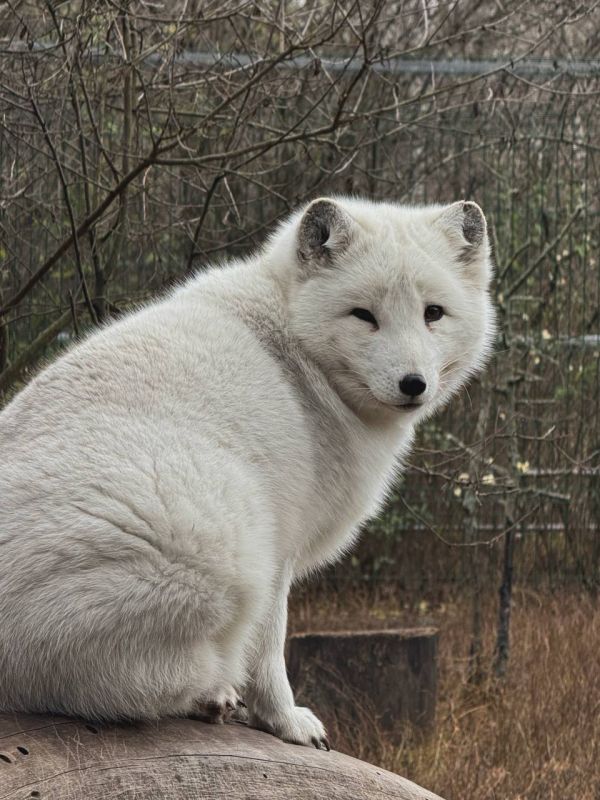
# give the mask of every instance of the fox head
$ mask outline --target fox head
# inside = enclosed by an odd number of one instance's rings
[[[460,201],[446,206],[409,207],[344,198],[315,200],[286,223],[272,245],[286,265],[289,324],[293,335],[317,363],[345,403],[363,419],[397,419],[411,423],[442,406],[484,363],[490,351],[495,330],[494,313],[489,294],[492,270],[486,220],[478,204]]]

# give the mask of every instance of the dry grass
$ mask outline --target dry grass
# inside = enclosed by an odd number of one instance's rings
[[[433,621],[440,626],[440,681],[437,720],[434,732],[424,739],[409,733],[402,748],[392,746],[372,722],[366,721],[360,730],[335,732],[335,747],[404,775],[451,800],[600,800],[600,603],[584,595],[540,596],[529,593],[517,595],[513,609],[511,661],[508,675],[502,683],[489,679],[475,687],[466,680],[469,642],[469,612],[465,604],[451,604],[432,611],[423,606],[410,614],[390,597],[369,603],[358,596],[345,601],[300,599],[291,609],[291,625],[294,630],[379,627],[415,622],[415,615],[428,625]],[[494,638],[495,610],[491,605],[485,614],[485,643],[487,656],[491,660]]]

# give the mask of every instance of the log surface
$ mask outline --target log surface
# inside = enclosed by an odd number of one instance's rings
[[[398,800],[441,800],[437,796],[390,772],[341,754],[286,744],[270,735],[239,724],[211,725],[187,719],[168,719],[158,723],[100,726],[62,717],[0,714],[0,800],[144,800],[188,800],[200,798],[239,800],[282,799],[307,800],[368,800],[390,798]]]

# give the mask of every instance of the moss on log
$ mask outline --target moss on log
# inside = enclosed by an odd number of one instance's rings
[[[437,796],[392,773],[341,754],[286,744],[267,734],[239,724],[211,725],[187,719],[168,719],[158,723],[101,726],[61,717],[0,714],[0,800],[144,800],[189,800],[201,798],[237,800],[284,800],[368,800],[390,798],[401,800],[440,800]]]

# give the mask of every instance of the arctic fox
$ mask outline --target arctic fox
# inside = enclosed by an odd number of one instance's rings
[[[344,198],[315,200],[283,222],[257,256],[203,272],[167,296],[93,333],[43,371],[0,413],[0,710],[56,712],[99,720],[159,718],[164,715],[207,715],[221,722],[244,697],[250,723],[290,742],[328,747],[324,726],[310,710],[296,706],[284,664],[287,595],[291,582],[350,548],[362,523],[380,509],[419,421],[438,409],[483,363],[493,339],[494,316],[488,290],[492,272],[485,218],[477,204],[462,201],[446,206],[409,207]]]

